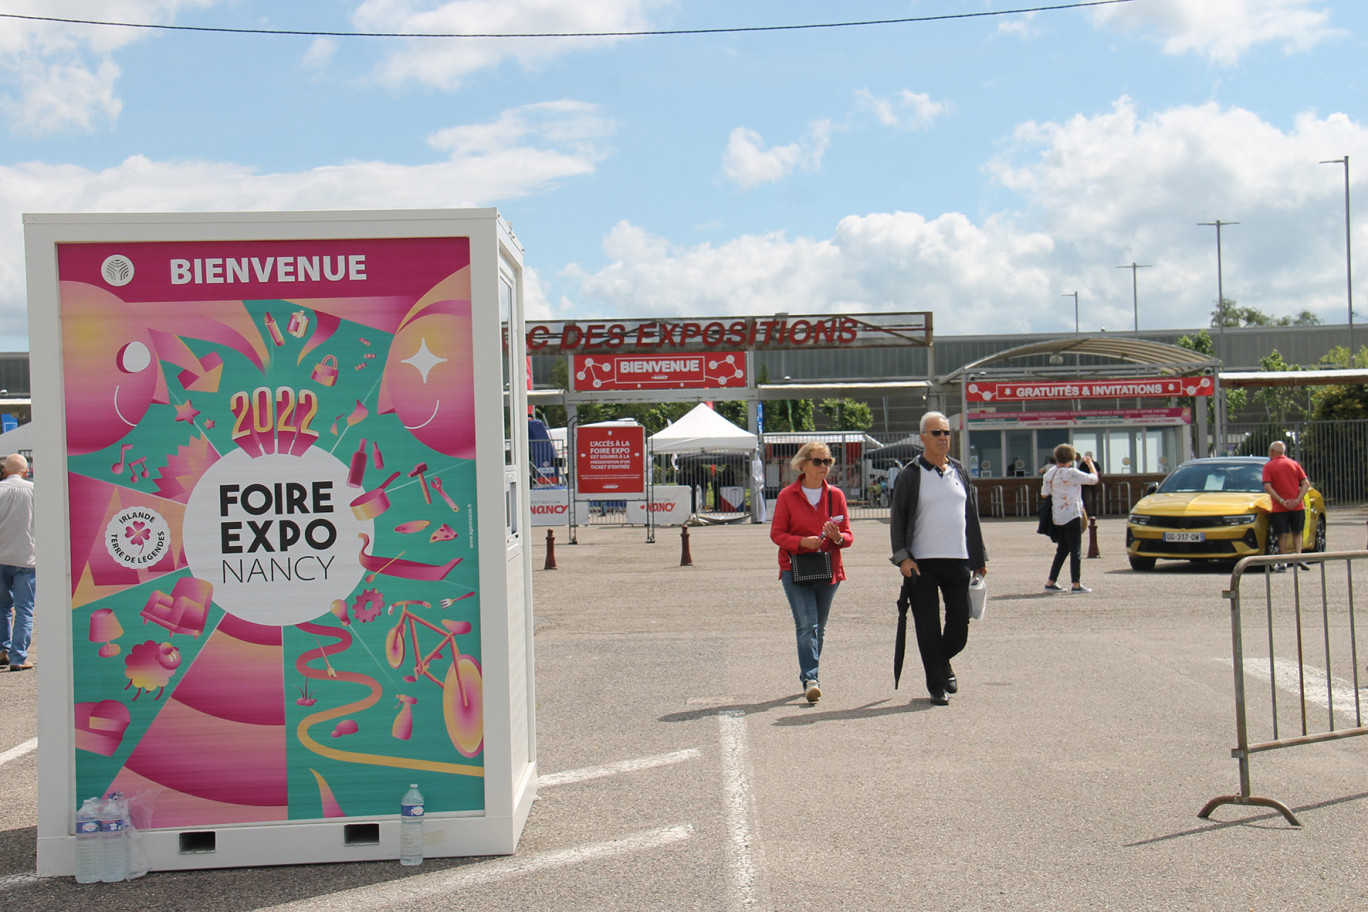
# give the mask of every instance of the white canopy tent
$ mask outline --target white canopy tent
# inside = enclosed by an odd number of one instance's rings
[[[700,404],[687,414],[650,438],[651,451],[656,455],[692,456],[733,454],[743,456],[756,453],[758,437],[727,420],[706,404]],[[763,521],[763,491],[751,477],[745,485],[751,489],[751,501],[762,513],[752,512],[752,517]],[[750,462],[745,460],[738,473],[744,478],[750,475]],[[739,503],[741,488],[722,488],[719,493],[729,490],[734,491]]]
[[[650,437],[651,448],[655,454],[694,454],[751,453],[756,449],[758,441],[757,436],[733,424],[706,404],[700,404],[666,428]]]

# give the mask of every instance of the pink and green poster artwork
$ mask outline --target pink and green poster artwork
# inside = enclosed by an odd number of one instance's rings
[[[483,810],[483,737],[469,239],[460,238],[63,244],[58,251],[71,548],[76,800],[121,789],[151,828],[177,828],[393,814],[409,782],[419,782],[431,813]]]

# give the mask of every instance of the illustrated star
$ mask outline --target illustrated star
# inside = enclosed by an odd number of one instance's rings
[[[212,419],[208,419],[203,423],[205,429],[214,429],[216,422]]]
[[[420,341],[420,347],[414,355],[402,362],[410,364],[420,371],[424,383],[426,383],[430,372],[435,366],[448,360],[435,355],[427,348],[425,336]]]
[[[194,408],[190,399],[184,402],[175,406],[176,415],[175,422],[184,421],[193,425],[195,419],[201,412]]]

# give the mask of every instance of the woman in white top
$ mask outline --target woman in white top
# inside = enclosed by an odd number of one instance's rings
[[[1045,589],[1052,592],[1065,590],[1056,583],[1066,555],[1069,559],[1073,593],[1084,593],[1092,591],[1081,584],[1081,546],[1084,510],[1083,503],[1083,486],[1096,484],[1098,480],[1096,469],[1089,458],[1085,457],[1081,468],[1075,467],[1076,450],[1067,443],[1055,447],[1054,454],[1055,465],[1044,474],[1041,495],[1052,497],[1052,517],[1056,550]]]

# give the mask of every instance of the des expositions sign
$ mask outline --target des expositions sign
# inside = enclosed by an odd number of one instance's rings
[[[614,427],[583,427],[576,432],[576,488],[580,495],[608,495],[616,499],[645,493],[644,427],[636,426],[618,426]]]

